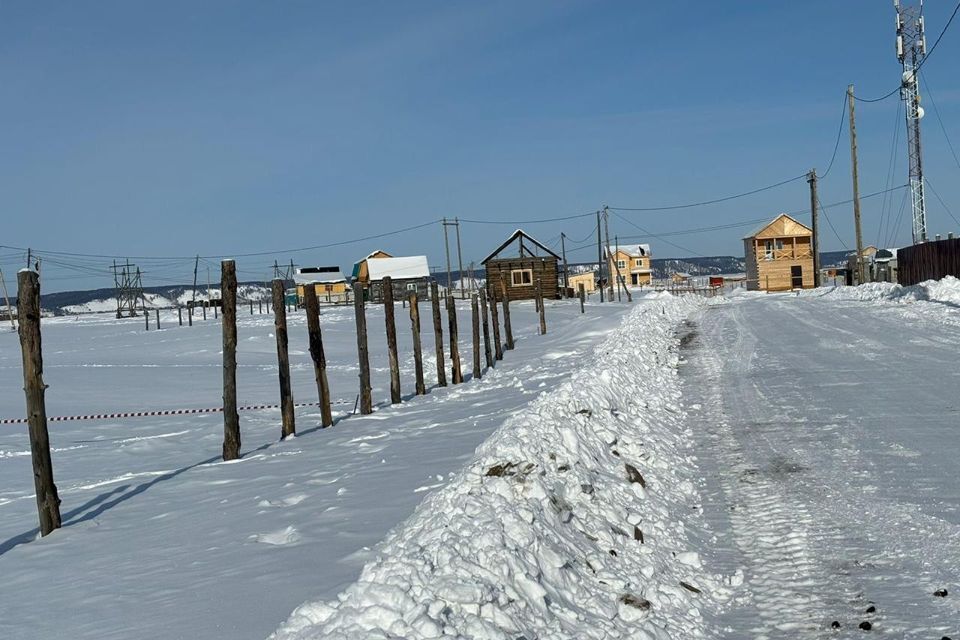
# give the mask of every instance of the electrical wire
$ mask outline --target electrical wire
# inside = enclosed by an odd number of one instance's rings
[[[849,95],[845,91],[842,107],[840,123],[838,127],[837,134],[833,151],[829,164],[826,170],[822,175],[818,176],[821,179],[825,179],[830,172],[835,162],[841,138],[844,125],[846,121],[848,101]]]
[[[958,2],[946,24],[934,43],[934,44],[922,59],[914,70],[915,74],[919,72],[932,55],[960,9],[960,2]],[[900,85],[888,93],[878,98],[872,99],[861,98],[854,96],[855,100],[859,102],[870,103],[874,103],[882,101],[888,98],[901,89]]]
[[[733,200],[776,188],[796,181],[807,177],[806,172],[804,174],[762,187],[748,191],[732,195],[704,201],[675,205],[652,207],[627,207],[607,206],[609,210],[625,212],[643,212],[676,210],[708,205]]]
[[[943,199],[941,198],[939,194],[934,188],[927,177],[924,177],[924,181],[933,193],[944,209],[947,213],[953,220],[956,224],[960,225],[960,221],[954,215]]]
[[[596,215],[596,210],[591,212],[558,217],[537,219],[519,220],[484,220],[460,218],[459,221],[463,223],[494,225],[506,225],[535,224],[573,220]]]
[[[960,161],[945,127],[935,100],[932,89],[927,81],[925,76],[921,74],[921,79],[926,91],[929,96],[937,119],[947,143],[949,149],[956,164],[960,169]]]
[[[697,257],[707,257],[691,249],[681,246],[663,238],[659,235],[651,232],[618,213],[614,212],[614,215],[629,225],[639,230],[648,236],[656,238],[667,244],[687,253]]]
[[[818,208],[821,213],[836,237],[845,250],[850,251],[849,246],[840,236],[826,212],[829,207],[824,207],[820,201],[818,194],[817,196]]]

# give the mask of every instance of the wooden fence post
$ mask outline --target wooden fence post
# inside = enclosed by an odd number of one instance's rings
[[[547,331],[546,325],[544,305],[541,282],[538,278],[536,285],[536,296],[539,315],[540,335],[545,335]]]
[[[495,356],[495,360],[499,361],[503,359],[503,347],[501,339],[499,315],[497,304],[496,293],[491,290],[489,298],[491,310],[491,319],[493,328],[493,332]]]
[[[286,315],[287,307],[284,303],[284,280],[275,278],[272,282],[272,294],[274,310],[275,329],[279,374],[279,385],[282,423],[281,434],[281,439],[295,434],[295,420],[294,403],[291,386],[288,345],[288,332]]]
[[[221,285],[224,316],[222,328],[223,376],[223,405],[224,427],[223,457],[225,461],[239,459],[241,442],[237,402],[236,369],[237,330],[236,321],[236,294],[237,290],[236,267],[234,260],[223,260],[221,264]]]
[[[218,306],[214,304],[212,305],[214,313],[214,318],[215,320],[218,319],[219,312],[218,311]],[[222,300],[221,303],[222,305]]]
[[[478,292],[479,298],[479,302],[481,313],[486,367],[490,368],[494,366],[495,362],[493,358],[490,340],[490,331],[488,315],[488,307],[485,288],[480,288]]]
[[[579,293],[580,309],[582,315],[585,311],[584,307],[585,297],[585,286],[582,282],[578,286]]]
[[[443,341],[442,330],[442,322],[438,284],[434,281],[431,285],[431,297],[436,353],[436,364],[437,370],[438,386],[443,387],[447,386],[445,370]]]
[[[252,298],[249,302],[250,315],[253,315],[253,303]]]
[[[463,382],[460,356],[459,352],[456,307],[455,302],[451,294],[446,292],[446,299],[448,315],[449,329],[450,350],[452,366],[452,384],[459,384]]]
[[[424,379],[422,356],[422,347],[420,329],[420,319],[418,303],[418,297],[416,292],[412,292],[409,297],[409,304],[415,365],[416,395],[425,395],[426,391]]]
[[[188,326],[192,327],[193,325],[193,307],[191,306],[189,307],[188,308]]]
[[[502,304],[504,320],[504,325],[506,337],[505,350],[511,350],[514,348],[514,344],[509,306],[509,298],[505,282],[501,279],[501,288],[503,297]]]
[[[262,314],[263,312],[263,303],[262,299],[259,299],[258,302],[258,314]]]
[[[304,287],[304,302],[307,320],[309,347],[314,366],[315,376],[320,404],[321,418],[321,423],[324,428],[332,425],[332,418],[329,385],[326,370],[326,363],[319,318],[319,304],[314,285]]]
[[[182,307],[179,306],[177,307],[178,311],[178,322],[180,327],[184,326],[183,325],[182,312]]]
[[[481,366],[480,343],[480,318],[478,298],[477,294],[472,294],[471,299],[473,350],[473,377],[478,380],[482,375]]]
[[[202,305],[202,316],[204,321],[206,321],[207,317],[207,301],[204,301]]]
[[[382,280],[382,294],[384,307],[390,376],[391,404],[398,404],[402,402],[399,365],[397,347],[397,341],[395,319],[395,310],[392,280],[391,276],[385,276]]]
[[[353,287],[358,346],[358,356],[360,371],[359,375],[360,381],[360,408],[361,414],[366,415],[372,413],[372,392],[370,378],[370,371],[365,312],[362,284],[354,281]]]
[[[155,312],[156,327],[159,331],[160,327],[160,318],[159,309],[156,309]]]
[[[17,308],[20,322],[19,333],[22,355],[22,363],[33,472],[41,535],[45,536],[61,526],[60,501],[53,476],[45,403],[45,384],[43,380],[43,369],[40,324],[40,293],[39,274],[24,268],[18,274]]]
[[[149,314],[148,310],[144,309],[145,327],[145,331],[149,331],[150,327],[149,326]]]

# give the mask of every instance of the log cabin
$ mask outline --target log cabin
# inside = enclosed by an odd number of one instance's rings
[[[543,299],[557,299],[561,296],[558,277],[560,257],[521,229],[518,229],[481,262],[485,269],[488,294],[498,300],[503,300],[503,282],[509,301],[535,299],[537,282],[540,281]],[[507,255],[506,249],[514,244],[519,248],[516,256]]]

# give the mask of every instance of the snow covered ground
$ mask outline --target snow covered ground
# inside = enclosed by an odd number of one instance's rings
[[[299,437],[280,443],[277,410],[241,413],[245,456],[235,463],[220,463],[220,414],[50,424],[66,527],[38,541],[25,426],[0,426],[0,638],[261,638],[424,638],[446,636],[483,639],[610,638],[854,638],[863,622],[883,638],[959,637],[960,501],[956,346],[960,334],[959,281],[947,279],[914,287],[882,285],[714,300],[648,295],[631,304],[591,304],[583,317],[576,303],[548,302],[549,335],[539,337],[530,303],[513,305],[518,348],[485,377],[389,407],[382,309],[369,309],[376,410],[372,416],[350,416],[357,390],[352,308],[324,309],[322,319],[338,423],[320,431],[316,409],[298,410]],[[43,324],[49,415],[217,405],[220,392],[219,325],[211,321],[180,329],[168,312],[163,330],[144,333],[138,319],[117,321],[107,316],[50,319]],[[240,315],[240,404],[275,403],[277,370],[271,317]],[[23,415],[16,335],[0,332],[0,417]],[[290,318],[295,399],[316,399],[302,314]],[[409,326],[397,309],[405,395],[412,386]],[[460,307],[461,336],[468,335],[468,310]],[[467,342],[461,342],[466,372],[470,369]],[[433,342],[424,322],[425,354]]]
[[[679,299],[664,295],[645,299],[564,383],[507,420],[479,449],[476,456],[444,488],[431,495],[404,524],[386,539],[357,582],[334,599],[302,605],[273,637],[277,640],[306,640],[318,638],[423,638],[450,637],[496,640],[520,639],[705,638],[701,608],[730,593],[719,578],[705,574],[687,527],[699,528],[698,496],[694,487],[695,467],[687,451],[691,441],[680,407],[676,323],[701,304],[699,299]]]
[[[954,290],[956,280],[907,288],[879,285],[812,292],[808,295],[755,296],[710,308],[688,331],[685,365],[681,367],[691,426],[697,438],[704,508],[711,532],[705,541],[705,565],[719,573],[743,569],[746,581],[736,597],[709,615],[714,638],[860,638],[862,622],[884,638],[960,637],[960,606],[956,597],[960,567],[960,485],[957,462],[960,458],[957,347],[960,337],[960,311],[945,292]],[[933,595],[946,588],[946,599]]]
[[[64,528],[38,541],[26,425],[0,425],[0,638],[225,638],[266,638],[304,599],[330,599],[355,580],[377,542],[473,457],[473,450],[512,414],[563,383],[621,321],[628,305],[590,305],[582,317],[576,302],[547,303],[548,335],[538,336],[531,302],[512,305],[517,348],[480,380],[469,380],[469,303],[460,306],[461,352],[468,381],[391,408],[382,308],[369,307],[368,318],[376,411],[373,415],[343,417],[353,410],[357,389],[356,343],[352,308],[324,309],[321,319],[338,424],[321,431],[316,408],[298,410],[298,438],[281,442],[277,410],[241,413],[244,458],[235,463],[221,463],[222,416],[211,414],[50,424],[55,476],[63,502]],[[211,320],[180,329],[175,313],[161,312],[163,330],[144,332],[139,318],[118,320],[106,315],[52,318],[42,324],[49,416],[152,409],[216,407],[221,394],[220,325]],[[239,321],[239,397],[242,405],[277,402],[277,368],[272,316],[240,314]],[[23,416],[22,374],[16,333],[0,331],[0,418]],[[302,312],[289,317],[295,400],[309,403],[317,398]],[[413,392],[411,340],[406,312],[397,305],[404,396]],[[427,385],[436,381],[428,306],[421,305]]]

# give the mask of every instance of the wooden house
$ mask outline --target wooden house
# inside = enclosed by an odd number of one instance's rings
[[[812,230],[786,214],[782,214],[752,234],[743,238],[747,276],[747,288],[751,290],[774,291],[784,291],[801,288],[813,288],[814,282],[812,244]]]
[[[597,276],[595,270],[582,273],[575,274],[568,276],[568,286],[570,289],[570,295],[575,296],[579,295],[579,287],[582,283],[584,287],[585,293],[589,294],[596,290],[596,280]]]
[[[652,278],[651,261],[651,252],[649,244],[638,244],[634,245],[621,245],[612,249],[607,257],[608,261],[608,273],[615,279],[618,273],[625,284],[631,286],[637,286],[650,285]]]
[[[419,298],[425,299],[429,298],[430,282],[430,271],[426,256],[413,256],[395,257],[382,251],[376,251],[354,265],[354,277],[356,282],[360,282],[364,290],[365,299],[375,302],[383,301],[382,280],[389,276],[391,280],[394,300],[400,301],[408,297],[410,293],[416,292]]]
[[[488,292],[498,300],[503,300],[503,284],[510,301],[536,298],[536,286],[539,281],[544,299],[556,299],[560,297],[560,289],[558,281],[558,265],[560,257],[520,228],[512,234],[496,249],[480,263],[485,266]],[[507,249],[512,245],[517,245],[517,255],[508,255]]]
[[[348,298],[349,283],[338,266],[328,266],[326,267],[305,267],[297,269],[294,275],[294,282],[296,286],[296,297],[299,304],[303,304],[305,287],[313,285],[319,301],[330,303],[346,302]]]

